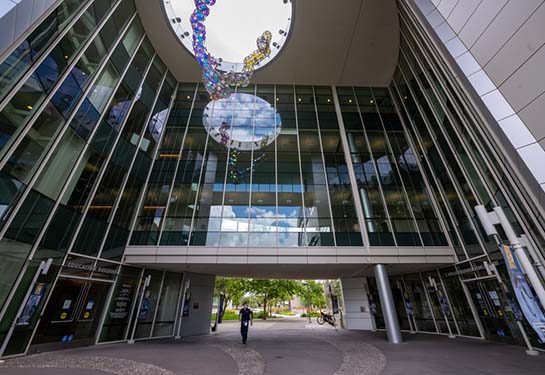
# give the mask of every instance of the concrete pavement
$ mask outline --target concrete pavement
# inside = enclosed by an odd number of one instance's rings
[[[384,333],[336,330],[330,326],[319,326],[314,322],[309,325],[305,319],[288,318],[278,320],[256,321],[250,329],[248,345],[241,345],[238,322],[225,322],[219,326],[219,332],[206,336],[186,338],[182,340],[167,339],[142,341],[132,345],[123,344],[101,345],[92,347],[40,354],[9,360],[0,365],[0,375],[12,374],[61,375],[67,374],[88,375],[108,374],[127,375],[181,375],[192,374],[245,375],[383,375],[495,374],[543,375],[545,367],[545,353],[537,358],[525,355],[523,348],[464,338],[450,339],[443,336],[419,334],[415,335],[405,335],[405,342],[400,345],[388,344]]]

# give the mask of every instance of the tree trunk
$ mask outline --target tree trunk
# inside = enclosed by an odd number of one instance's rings
[[[263,315],[262,319],[265,320],[266,320],[267,316],[267,299],[268,298],[264,297],[263,304]]]
[[[223,295],[223,299],[220,301],[222,306],[221,307],[221,314],[218,315],[218,323],[222,323],[223,317],[225,313],[226,308],[228,304],[229,300],[230,297],[227,295]]]

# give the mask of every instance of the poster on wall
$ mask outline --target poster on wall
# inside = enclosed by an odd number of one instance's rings
[[[146,290],[144,298],[143,298],[141,307],[139,312],[138,319],[141,320],[145,320],[147,317],[150,305],[151,296],[151,292],[150,290]]]
[[[186,317],[189,315],[190,306],[191,294],[189,291],[187,291],[183,307],[183,316]]]
[[[331,295],[332,311],[333,314],[338,314],[339,312],[339,306],[338,297],[335,295]]]
[[[507,245],[500,245],[500,249],[504,258],[516,298],[519,304],[523,314],[526,319],[538,335],[540,341],[545,343],[545,316],[521,268],[517,258],[511,247]]]
[[[133,285],[129,284],[122,284],[117,296],[114,301],[113,309],[110,313],[110,319],[123,319],[127,318],[129,310],[131,305],[133,290]]]
[[[403,295],[404,303],[406,314],[410,316],[414,315],[414,309],[413,304],[408,294],[409,293],[404,292]]]
[[[25,326],[30,325],[33,316],[37,310],[45,291],[45,283],[36,283],[26,303],[22,313],[17,322],[17,326]]]

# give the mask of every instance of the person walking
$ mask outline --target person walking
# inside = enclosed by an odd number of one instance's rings
[[[241,328],[242,344],[246,344],[248,333],[249,325],[253,325],[253,314],[252,309],[248,308],[247,303],[244,303],[243,307],[239,312],[239,319],[241,323]]]

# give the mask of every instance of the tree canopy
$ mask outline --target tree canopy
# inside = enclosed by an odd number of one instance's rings
[[[267,308],[275,303],[292,300],[295,295],[299,295],[307,306],[310,299],[310,305],[322,308],[326,303],[323,287],[321,283],[311,280],[304,281],[273,279],[246,279],[218,277],[216,280],[216,289],[217,293],[223,295],[223,305],[221,310],[222,314],[231,301],[236,306],[240,305],[246,300],[257,300],[258,305],[262,306],[264,311],[263,318],[266,319]]]

